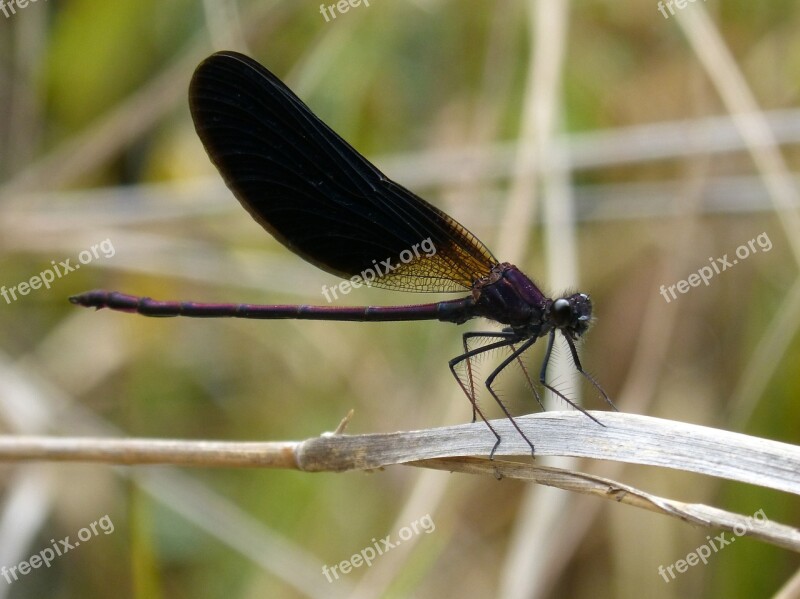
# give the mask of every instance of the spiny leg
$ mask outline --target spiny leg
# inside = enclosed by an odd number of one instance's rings
[[[610,399],[604,390],[594,378],[594,377],[582,368],[574,342],[568,335],[564,335],[571,352],[574,364],[579,373],[592,383],[592,384],[600,393],[605,400],[615,411],[619,411]]]
[[[476,338],[485,338],[510,339],[515,335],[506,331],[502,332],[467,332],[462,335],[462,344],[465,354],[470,352],[469,340]],[[475,384],[471,358],[466,360],[467,379],[469,386],[469,390],[468,397],[477,398],[475,390]],[[472,423],[476,421],[477,413],[475,409],[475,402],[473,402],[473,408]],[[512,350],[514,346],[511,344]]]
[[[500,442],[501,438],[479,407],[474,392],[474,387],[472,394],[468,391],[463,382],[456,372],[455,367],[461,362],[483,353],[508,346],[517,340],[517,336],[512,334],[506,334],[501,332],[495,335],[503,340],[472,350],[466,352],[450,360],[449,365],[451,372],[459,385],[471,403],[473,408],[473,413],[477,413],[489,428],[496,438],[496,441],[490,453],[491,460]]]
[[[537,337],[531,337],[522,344],[519,349],[515,349],[510,356],[505,359],[501,363],[489,376],[484,383],[486,387],[506,416],[508,418],[524,440],[528,443],[531,448],[531,455],[534,456],[535,452],[534,445],[521,429],[492,387],[492,384],[497,376],[510,364],[515,360],[520,359],[520,356],[535,343]],[[499,443],[499,439],[489,458],[492,459],[496,448]]]
[[[470,332],[462,334],[462,342],[465,353],[470,351],[468,340],[474,338],[495,338],[508,339],[517,335],[509,331],[503,331],[502,333],[494,332]],[[531,378],[527,368],[518,353],[517,360],[527,383],[542,411],[546,411],[541,398]],[[467,371],[471,394],[475,398],[474,381],[474,375],[472,371],[472,359],[467,360]],[[517,351],[515,344],[509,345],[513,353]],[[473,409],[473,423],[476,419],[476,415]]]
[[[569,399],[554,387],[550,385],[546,382],[546,373],[553,347],[555,336],[555,329],[552,329],[549,334],[547,347],[542,366],[539,380],[544,387],[562,399],[574,408],[578,410],[595,422],[603,426],[599,421],[580,406]]]
[[[521,354],[517,354],[517,360],[525,378],[527,383],[542,411],[546,411],[546,410],[542,402],[541,397],[537,390],[535,385],[530,377],[528,370],[521,358]],[[510,346],[513,352],[516,352],[516,348],[513,344]]]

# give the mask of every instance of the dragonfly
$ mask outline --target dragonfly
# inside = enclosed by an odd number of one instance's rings
[[[573,293],[552,299],[512,263],[500,262],[477,237],[453,218],[389,178],[323,122],[287,85],[257,61],[237,52],[225,51],[212,54],[196,68],[189,87],[189,104],[196,132],[229,189],[255,220],[289,250],[324,271],[345,279],[348,289],[365,285],[401,291],[437,293],[468,292],[458,299],[399,306],[279,305],[167,301],[103,290],[94,290],[70,297],[72,304],[158,317],[226,317],[252,319],[299,319],[370,322],[435,320],[460,325],[479,317],[504,325],[500,330],[463,332],[463,352],[449,361],[449,369],[472,405],[472,422],[479,416],[496,438],[489,455],[492,459],[502,439],[477,400],[479,384],[472,365],[476,357],[499,349],[509,353],[484,381],[485,388],[534,453],[534,445],[506,407],[493,386],[499,374],[512,363],[518,362],[539,405],[544,407],[521,357],[542,337],[548,338],[538,383],[594,421],[601,423],[546,380],[557,332],[566,340],[575,368],[614,410],[613,402],[592,375],[583,369],[575,344],[589,329],[592,319],[592,301],[586,293]]]

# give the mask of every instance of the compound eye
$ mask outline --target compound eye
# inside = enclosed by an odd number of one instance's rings
[[[552,305],[551,312],[554,323],[558,326],[565,326],[570,323],[572,316],[572,308],[569,301],[563,298],[555,300]]]

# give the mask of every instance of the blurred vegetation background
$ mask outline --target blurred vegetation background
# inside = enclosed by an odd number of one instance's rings
[[[288,252],[252,221],[222,184],[193,130],[185,94],[194,66],[215,49],[246,51],[284,79],[327,123],[392,177],[458,218],[503,260],[514,262],[554,294],[569,286],[591,293],[597,320],[582,346],[583,360],[622,409],[799,443],[800,232],[796,213],[800,162],[800,6],[790,0],[697,2],[662,12],[658,3],[542,0],[370,0],[326,20],[318,3],[305,1],[65,0],[0,10],[0,284],[10,288],[108,238],[115,251],[15,301],[0,300],[0,426],[5,434],[99,435],[230,440],[302,439],[333,429],[352,407],[351,433],[422,428],[469,421],[471,409],[446,368],[466,328],[437,323],[375,324],[158,319],[76,309],[66,301],[71,294],[99,287],[159,298],[264,303],[324,303],[320,289],[337,281]],[[639,597],[765,597],[777,592],[800,567],[797,555],[743,537],[668,583],[657,573],[707,542],[708,531],[627,507],[515,482],[403,469],[345,474],[26,464],[0,467],[0,566],[12,566],[107,514],[115,527],[13,583],[0,579],[0,597]],[[800,525],[796,496],[657,468],[572,462],[572,467],[605,475],[662,495]],[[329,584],[322,571],[429,513],[436,527]],[[773,244],[669,303],[659,292],[764,232]],[[516,414],[536,407],[519,373],[508,370],[498,385]],[[400,304],[421,297],[361,288],[345,298],[349,304]],[[564,370],[555,379],[576,398],[586,390]],[[587,391],[586,408],[604,409]],[[537,373],[542,347],[529,361]]]

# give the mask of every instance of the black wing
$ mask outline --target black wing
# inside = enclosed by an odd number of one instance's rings
[[[197,67],[190,86],[189,99],[195,127],[211,159],[229,187],[254,219],[290,250],[326,271],[348,279],[389,259],[394,269],[374,280],[376,286],[409,291],[453,291],[471,287],[475,280],[486,275],[497,260],[475,236],[446,214],[388,178],[317,117],[283,82],[255,60],[231,51],[213,54]],[[428,245],[419,246],[429,238],[435,250],[433,254]]]

